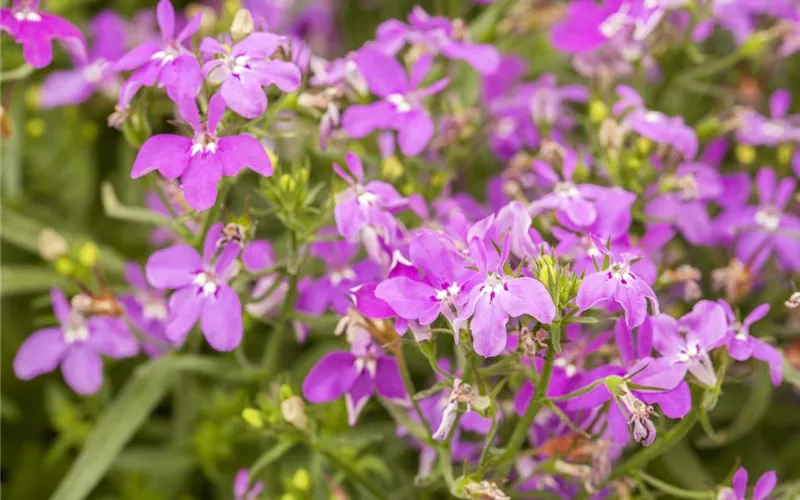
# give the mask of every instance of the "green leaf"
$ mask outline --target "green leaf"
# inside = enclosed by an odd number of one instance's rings
[[[82,500],[88,496],[105,475],[128,442],[134,435],[169,389],[171,380],[175,373],[173,365],[174,359],[168,356],[145,364],[138,369],[114,401],[100,417],[84,448],[50,500]]]
[[[740,411],[729,427],[718,432],[716,441],[705,437],[698,440],[698,446],[706,448],[717,448],[733,442],[747,435],[761,420],[768,410],[773,390],[767,364],[761,363],[756,374],[749,397],[742,406]]]
[[[59,277],[56,273],[49,269],[43,267],[32,265],[17,265],[15,266],[3,266],[0,270],[0,275],[3,279],[0,283],[0,295],[5,296],[20,294],[36,293],[48,290],[58,281]]]
[[[103,182],[101,186],[101,200],[105,212],[109,217],[128,221],[159,225],[172,228],[174,225],[173,221],[162,215],[145,208],[124,206],[119,200],[110,182]]]

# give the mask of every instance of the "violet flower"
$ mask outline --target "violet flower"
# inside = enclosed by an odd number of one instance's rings
[[[446,77],[425,88],[420,88],[420,84],[430,70],[433,60],[430,54],[423,55],[414,63],[409,76],[397,60],[368,45],[358,51],[355,60],[372,93],[382,99],[367,105],[351,105],[342,116],[342,127],[352,138],[362,138],[377,129],[397,130],[400,149],[406,156],[415,156],[422,152],[431,140],[434,132],[434,122],[422,104],[423,99],[444,89],[450,83]]]
[[[147,282],[141,267],[134,262],[126,264],[124,271],[126,278],[133,288],[133,293],[123,295],[118,299],[124,308],[131,323],[148,338],[152,339],[152,342],[144,341],[142,348],[149,356],[153,357],[161,355],[169,348],[180,347],[180,344],[173,344],[166,335],[166,322],[168,315],[167,301],[162,290],[153,289]]]
[[[736,134],[737,140],[742,143],[752,145],[778,146],[783,143],[795,143],[800,142],[800,115],[787,116],[791,105],[792,97],[790,92],[785,89],[778,89],[771,95],[769,103],[770,117],[766,117],[752,110],[745,110],[739,115],[740,125]]]
[[[47,108],[79,104],[87,100],[94,92],[99,91],[107,95],[116,97],[120,83],[112,65],[125,51],[124,41],[119,35],[125,28],[125,23],[119,16],[110,11],[103,11],[92,20],[91,29],[93,36],[93,45],[87,56],[72,54],[76,67],[70,70],[56,71],[48,75],[39,91],[39,107]]]
[[[727,333],[727,323],[724,309],[716,303],[708,300],[701,300],[693,307],[692,311],[678,320],[664,314],[651,318],[654,330],[653,343],[655,348],[672,366],[672,375],[682,378],[688,372],[704,385],[714,387],[718,380],[709,354],[711,350],[721,345]]]
[[[253,33],[231,47],[230,39],[224,45],[209,37],[204,38],[200,46],[200,51],[207,59],[203,67],[206,77],[211,83],[220,84],[220,94],[228,107],[243,117],[252,119],[261,115],[267,110],[267,98],[262,87],[274,84],[284,92],[292,92],[300,86],[301,74],[299,68],[293,63],[271,58],[277,51],[280,41],[280,36],[267,33]]]
[[[323,403],[336,399],[344,394],[348,415],[349,424],[354,426],[360,413],[372,394],[377,391],[377,395],[399,404],[405,404],[408,397],[404,387],[397,362],[393,357],[385,355],[381,347],[374,343],[366,330],[359,329],[354,336],[350,351],[333,351],[321,358],[306,377],[303,383],[303,393],[306,399],[313,403]]]
[[[234,500],[256,500],[263,490],[264,488],[264,481],[257,481],[251,485],[251,481],[248,469],[242,468],[237,473],[234,480],[233,487]]]
[[[376,44],[390,55],[396,55],[406,43],[415,47],[421,47],[426,53],[441,54],[451,59],[464,61],[480,73],[486,75],[491,74],[497,70],[500,60],[500,55],[492,45],[471,43],[464,39],[467,34],[467,30],[460,21],[454,22],[445,17],[431,16],[419,5],[413,7],[408,17],[408,25],[396,19],[389,20],[381,24],[376,30]]]
[[[52,60],[53,54],[52,44],[53,40],[60,40],[73,55],[80,59],[85,58],[85,41],[84,36],[78,28],[68,21],[60,17],[39,10],[39,0],[14,0],[12,8],[0,8],[0,30],[8,32],[23,48],[23,56],[28,64],[36,68],[43,68],[49,65]]]
[[[53,309],[60,326],[39,329],[28,337],[17,352],[13,364],[14,373],[20,380],[29,380],[45,373],[51,372],[60,366],[65,381],[77,394],[88,395],[96,393],[101,388],[103,381],[103,364],[101,355],[116,359],[132,357],[138,353],[138,344],[121,319],[109,316],[96,316],[88,318],[71,307],[67,299],[59,289],[53,288],[50,293]]]
[[[150,137],[139,151],[132,167],[132,178],[138,178],[156,169],[168,179],[181,178],[181,184],[188,204],[196,210],[205,210],[215,205],[217,194],[217,185],[223,176],[234,177],[246,166],[264,176],[272,176],[272,164],[264,148],[255,138],[244,134],[222,137],[216,135],[217,128],[225,110],[225,103],[219,93],[210,98],[206,120],[201,121],[195,100],[191,98],[182,101],[179,107],[181,114],[194,130],[194,137],[190,138],[171,134],[161,134]]]
[[[658,187],[660,194],[647,204],[645,210],[646,214],[676,227],[691,244],[700,245],[710,243],[713,232],[711,222],[706,206],[708,202],[715,199],[723,194],[723,185],[719,174],[714,170],[702,164],[696,163],[682,164],[675,173],[662,177]]]
[[[622,262],[618,261],[602,241],[592,235],[591,237],[595,247],[610,258],[610,265],[608,269],[589,274],[582,280],[578,290],[576,302],[582,312],[603,301],[612,299],[623,308],[626,322],[629,328],[633,328],[642,324],[647,316],[647,304],[649,300],[654,315],[658,315],[659,311],[658,300],[653,290],[644,280],[631,270],[634,254],[622,253]]]
[[[200,66],[195,56],[184,45],[197,30],[200,25],[202,14],[196,15],[175,37],[175,12],[170,0],[160,0],[157,6],[157,18],[162,37],[162,42],[146,42],[130,51],[116,62],[115,69],[119,71],[135,70],[124,86],[137,89],[141,86],[155,86],[164,87],[172,100],[179,103],[187,97],[193,98],[198,94],[203,82]],[[121,95],[120,108],[128,108],[124,105]]]
[[[219,351],[231,351],[240,344],[243,332],[242,319],[242,308],[238,294],[227,284],[239,270],[235,260],[241,248],[236,244],[228,244],[218,253],[217,242],[221,235],[222,224],[218,223],[211,227],[205,238],[202,257],[195,249],[186,244],[178,244],[156,252],[150,256],[145,267],[147,280],[157,290],[175,289],[168,302],[169,313],[166,326],[166,336],[171,342],[182,343],[191,329],[199,320],[201,329],[211,347]]]
[[[480,238],[473,238],[469,243],[470,253],[478,268],[483,281],[472,288],[468,302],[458,315],[458,322],[464,322],[471,317],[470,329],[473,337],[473,347],[476,353],[484,357],[493,357],[499,355],[506,348],[507,338],[506,325],[509,319],[527,314],[543,324],[549,324],[555,318],[556,310],[554,302],[545,286],[533,277],[505,277],[504,266],[508,258],[510,250],[510,237],[506,236],[499,257],[495,252],[489,253],[485,244]]]
[[[764,318],[770,310],[769,304],[763,304],[758,306],[740,322],[737,318],[731,307],[726,301],[719,299],[718,303],[725,311],[728,326],[725,340],[729,356],[738,361],[745,361],[751,357],[768,363],[772,384],[779,387],[783,378],[783,357],[778,349],[751,335],[749,329],[752,324]]]
[[[744,467],[740,467],[734,475],[732,483],[733,488],[723,488],[719,493],[717,500],[746,500],[748,477],[748,472]],[[753,493],[752,500],[766,500],[777,484],[777,476],[775,471],[768,471],[761,476],[756,483]]]

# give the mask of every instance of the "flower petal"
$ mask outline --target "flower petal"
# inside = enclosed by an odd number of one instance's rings
[[[96,393],[101,388],[103,381],[103,364],[101,358],[87,346],[77,345],[73,345],[67,352],[61,365],[62,373],[67,384],[77,393],[83,395],[90,395]]]
[[[581,311],[588,309],[596,304],[613,296],[620,280],[608,276],[612,273],[605,271],[601,271],[585,276],[578,289],[576,301]]]
[[[384,356],[378,358],[376,364],[376,375],[375,379],[377,391],[380,396],[389,399],[403,401],[407,400],[407,394],[405,388],[399,369],[397,361],[394,357]]]
[[[350,389],[358,376],[355,366],[356,359],[354,355],[345,351],[334,351],[321,358],[305,378],[302,389],[304,397],[312,403],[322,403],[334,400]]]
[[[62,329],[58,327],[39,329],[28,337],[17,352],[13,362],[13,368],[15,376],[22,380],[29,380],[39,375],[53,371],[60,363],[67,349]]]
[[[548,324],[555,318],[556,310],[555,305],[548,291],[543,284],[534,278],[526,277],[521,277],[506,281],[503,292],[499,292],[496,297],[501,307],[512,317],[517,317],[527,314],[533,317],[541,323]]]
[[[222,162],[224,176],[236,176],[242,168],[247,167],[263,176],[268,177],[273,174],[273,169],[271,161],[264,148],[258,140],[248,135],[239,135],[220,138],[218,143],[219,147],[218,154]]]
[[[172,342],[178,344],[183,344],[187,334],[197,322],[204,302],[198,294],[196,287],[188,287],[180,289],[173,293],[169,300],[168,305],[169,314],[167,321],[165,332],[168,339]]]
[[[507,336],[506,327],[509,318],[507,314],[497,302],[490,301],[490,294],[485,294],[477,301],[471,323],[471,327],[473,338],[473,346],[476,353],[484,357],[493,357],[498,355],[505,349]]]
[[[172,179],[179,177],[188,169],[192,142],[190,138],[169,134],[159,134],[149,138],[140,149],[134,162],[131,173],[131,178],[138,178],[154,170],[158,171],[165,177]]]
[[[241,343],[243,333],[242,316],[242,307],[238,296],[234,290],[227,286],[220,284],[215,295],[209,297],[204,301],[201,316],[201,327],[207,341],[215,350],[225,352],[233,350]]]
[[[178,244],[156,252],[150,256],[145,267],[146,276],[150,284],[155,288],[160,289],[179,288],[191,284],[194,278],[194,274],[202,269],[202,265],[200,257],[196,250],[187,244]]]

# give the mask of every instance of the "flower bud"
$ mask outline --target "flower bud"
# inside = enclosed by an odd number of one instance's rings
[[[792,144],[782,144],[777,149],[777,156],[779,165],[788,165],[792,160],[795,148]]]
[[[799,307],[800,307],[800,292],[794,292],[790,297],[785,303],[786,307],[790,309],[795,309]]]
[[[42,229],[38,236],[38,251],[40,256],[47,261],[54,261],[68,252],[68,245],[66,239],[53,229],[49,228]]]
[[[58,273],[64,276],[70,276],[74,273],[75,266],[72,260],[67,256],[65,255],[58,258],[55,262],[55,268]]]
[[[283,174],[280,178],[278,183],[279,187],[282,191],[286,193],[290,193],[294,191],[297,185],[296,181],[288,174]]]
[[[472,482],[467,484],[464,488],[465,493],[470,496],[468,498],[491,500],[510,500],[510,497],[503,492],[494,482],[485,480],[478,482]]]
[[[262,428],[264,424],[261,414],[259,411],[253,408],[247,408],[242,411],[241,416],[248,425],[253,428],[258,429]]]
[[[254,31],[254,21],[252,15],[248,9],[239,9],[234,16],[230,30],[234,43],[246,37]]]
[[[756,32],[743,42],[739,49],[744,56],[752,58],[755,58],[762,54],[769,41],[769,37],[766,33],[760,32]]]
[[[595,124],[599,124],[609,116],[609,110],[607,105],[603,102],[599,100],[592,100],[589,105],[589,115],[591,122]]]
[[[292,478],[291,483],[292,487],[300,491],[306,492],[310,490],[310,476],[307,470],[301,468],[296,471]]]
[[[100,251],[96,244],[89,242],[81,246],[78,252],[78,259],[81,264],[87,267],[92,267],[98,262],[100,255]]]
[[[305,430],[308,422],[305,410],[305,404],[302,398],[298,396],[292,396],[282,402],[280,406],[281,414],[284,420],[300,430]]]
[[[754,147],[748,145],[742,144],[736,145],[735,151],[736,157],[739,162],[745,165],[749,165],[753,163],[756,159],[757,153]]]
[[[384,159],[381,164],[381,174],[390,180],[396,180],[402,176],[404,172],[404,168],[402,164],[399,159],[395,156],[391,156]]]

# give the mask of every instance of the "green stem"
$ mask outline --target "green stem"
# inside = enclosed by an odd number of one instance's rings
[[[527,407],[525,412],[515,427],[506,447],[506,452],[503,458],[504,464],[501,470],[501,478],[506,475],[519,451],[522,447],[525,441],[528,432],[535,418],[539,411],[544,405],[546,398],[546,394],[553,369],[553,365],[555,356],[555,349],[552,342],[548,344],[546,356],[541,375],[535,388],[535,392]]]
[[[638,475],[643,481],[663,492],[677,498],[694,499],[703,499],[708,500],[714,498],[714,494],[709,491],[700,491],[686,490],[672,485],[643,472],[639,471]]]
[[[574,398],[580,396],[589,392],[601,384],[605,383],[605,378],[594,381],[594,382],[582,388],[562,396],[551,398],[550,401],[554,403],[566,401]]]
[[[405,389],[411,401],[412,406],[420,421],[426,431],[428,438],[432,441],[432,432],[428,423],[424,416],[418,400],[413,397],[416,392],[416,390],[403,354],[402,345],[401,346],[396,357]]]
[[[7,82],[21,80],[32,74],[35,68],[26,63],[12,70],[5,72],[0,73],[0,82]]]
[[[382,500],[387,500],[388,498],[376,485],[362,477],[361,473],[353,466],[351,461],[338,456],[334,451],[317,446],[315,448],[327,458],[336,464],[336,466],[346,473],[348,478],[355,482],[364,489],[368,491],[373,497]]]

